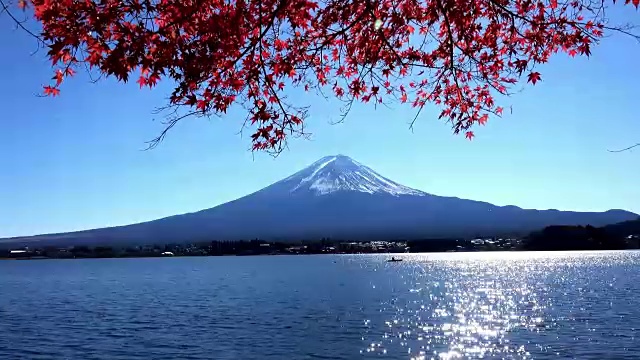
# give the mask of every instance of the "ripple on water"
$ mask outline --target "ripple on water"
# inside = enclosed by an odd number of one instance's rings
[[[348,359],[361,358],[416,359],[492,358],[501,359],[554,359],[560,357],[584,359],[640,359],[640,342],[636,339],[640,322],[640,308],[636,299],[640,289],[640,257],[638,252],[580,252],[576,253],[526,253],[406,254],[401,263],[386,263],[387,256],[303,256],[151,259],[116,259],[89,261],[0,262],[0,359],[9,359],[302,359]]]

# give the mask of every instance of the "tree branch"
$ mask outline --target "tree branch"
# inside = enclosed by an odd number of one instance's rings
[[[640,143],[636,143],[636,144],[622,149],[616,150],[608,150],[609,152],[616,153],[627,151],[632,149],[636,147],[640,147]]]

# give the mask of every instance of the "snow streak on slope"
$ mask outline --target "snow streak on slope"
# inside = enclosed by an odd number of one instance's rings
[[[305,169],[285,179],[280,183],[288,185],[291,193],[298,193],[304,191],[311,192],[317,195],[324,195],[339,191],[354,191],[373,194],[383,193],[395,196],[406,195],[424,196],[426,193],[396,183],[380,175],[371,169],[344,155],[324,157]]]

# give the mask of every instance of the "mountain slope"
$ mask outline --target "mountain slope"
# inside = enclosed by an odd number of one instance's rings
[[[448,237],[464,237],[485,234],[527,233],[553,224],[572,225],[589,224],[599,226],[635,219],[639,216],[623,210],[612,210],[601,213],[566,212],[554,210],[527,210],[512,206],[499,207],[488,203],[434,195],[398,184],[346,156],[338,155],[323,158],[297,173],[245,197],[209,209],[138,224],[77,232],[0,240],[0,244],[24,244],[33,243],[59,245],[110,243],[136,243],[140,244],[262,238],[271,240],[316,239],[324,237],[352,239],[368,239]]]

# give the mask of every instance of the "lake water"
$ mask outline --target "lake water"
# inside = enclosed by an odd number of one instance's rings
[[[495,358],[518,359],[640,359],[640,261],[640,252],[584,252],[540,253],[488,253],[406,254],[403,262],[387,263],[387,255],[291,256],[15,261],[0,261],[0,359],[389,359]]]

